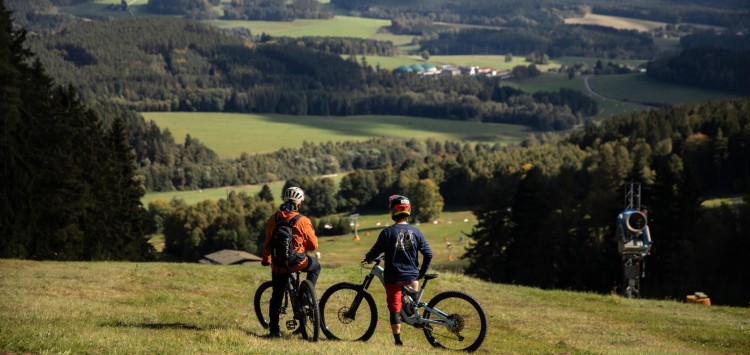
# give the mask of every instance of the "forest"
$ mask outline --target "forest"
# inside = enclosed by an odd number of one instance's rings
[[[713,47],[700,47],[687,49],[676,55],[668,56],[649,62],[647,69],[648,76],[655,79],[710,89],[732,91],[744,94],[750,94],[750,50],[738,51]]]
[[[561,25],[553,26],[539,26],[516,28],[504,30],[474,29],[440,33],[434,38],[424,38],[420,40],[421,49],[433,54],[451,55],[466,54],[505,54],[510,53],[524,55],[531,53],[540,53],[547,54],[551,57],[572,56],[583,56],[610,59],[614,58],[625,59],[650,59],[658,52],[649,34],[634,31],[620,30],[598,26],[581,26]]]
[[[459,120],[474,120],[523,124],[540,130],[569,128],[586,120],[585,116],[571,110],[567,105],[541,103],[526,94],[503,101],[492,100],[492,93],[499,79],[479,78],[425,78],[414,75],[403,75],[347,59],[335,54],[336,42],[332,40],[325,44],[310,40],[257,42],[228,34],[203,24],[180,19],[143,17],[131,19],[74,24],[61,34],[30,37],[30,46],[50,73],[61,83],[75,85],[83,100],[103,101],[110,100],[138,111],[193,111],[282,113],[305,115],[400,114]],[[371,47],[371,41],[363,40],[359,48]],[[354,43],[354,39],[347,39],[344,47]],[[330,54],[316,48],[328,47]]]
[[[583,16],[586,12],[671,23],[685,22],[725,27],[733,29],[747,29],[750,10],[744,0],[721,0],[713,1],[709,4],[700,0],[642,0],[613,2],[608,0],[546,0],[533,2],[518,0],[493,1],[489,0],[330,0],[333,4],[348,11],[353,15],[379,18],[422,17],[441,22],[510,27],[526,27],[530,26],[562,24],[565,18]]]
[[[97,112],[88,108],[78,97],[74,88],[57,86],[39,62],[25,46],[25,31],[12,31],[9,14],[3,4],[0,8],[0,116],[0,144],[2,193],[0,221],[0,257],[46,260],[146,260],[151,258],[153,248],[144,237],[143,230],[145,215],[139,199],[144,195],[122,117],[111,117],[106,127]]]

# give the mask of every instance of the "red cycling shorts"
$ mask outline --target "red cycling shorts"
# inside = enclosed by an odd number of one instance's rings
[[[400,312],[402,307],[402,287],[411,284],[411,282],[403,282],[405,283],[391,284],[385,284],[386,294],[387,303],[389,311],[396,313]]]

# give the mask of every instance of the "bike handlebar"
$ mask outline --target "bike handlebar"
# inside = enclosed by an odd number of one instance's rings
[[[375,263],[376,265],[380,263],[384,257],[384,253],[378,255],[375,259],[371,260],[364,259],[361,263],[364,267],[364,264],[370,264]]]

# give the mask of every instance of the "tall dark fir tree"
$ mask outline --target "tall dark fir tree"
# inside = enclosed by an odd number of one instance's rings
[[[2,195],[0,201],[0,257],[65,260],[131,260],[148,258],[151,249],[140,228],[143,210],[140,204],[141,191],[136,188],[135,171],[132,153],[124,142],[125,136],[121,123],[115,123],[111,131],[104,128],[101,119],[78,99],[74,89],[57,87],[39,62],[24,46],[25,31],[13,29],[11,14],[6,8],[4,2],[0,2],[0,117],[0,156],[2,160]]]

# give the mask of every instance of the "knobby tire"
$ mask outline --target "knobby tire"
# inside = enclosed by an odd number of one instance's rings
[[[302,318],[300,323],[302,327],[302,334],[303,338],[312,341],[317,342],[319,338],[320,324],[320,315],[319,306],[314,287],[311,281],[305,280],[300,283],[299,300],[299,304],[301,308],[300,312]]]
[[[253,303],[255,314],[259,322],[264,329],[268,329],[270,320],[269,314],[270,300],[272,295],[273,287],[272,281],[266,281],[259,286],[255,293]],[[282,310],[279,320],[280,329],[285,329],[286,320],[293,318],[292,304],[287,291],[285,291],[282,301]]]
[[[272,281],[266,281],[259,286],[255,293],[253,302],[254,306],[255,313],[258,320],[263,328],[268,329],[269,327],[269,302],[271,297],[272,289]]]
[[[485,339],[487,331],[487,318],[481,304],[468,294],[458,291],[447,291],[437,295],[429,301],[428,307],[437,309],[447,314],[451,319],[458,320],[457,325],[452,328],[436,324],[424,326],[424,334],[432,346],[447,349],[471,352],[477,350]],[[424,309],[423,318],[432,319],[440,319],[435,315]],[[465,339],[459,339],[460,335]]]
[[[367,341],[374,333],[377,323],[377,310],[373,296],[359,285],[344,282],[336,284],[326,290],[320,299],[321,329],[327,338],[333,340]],[[358,295],[361,300],[353,315],[350,308]]]

